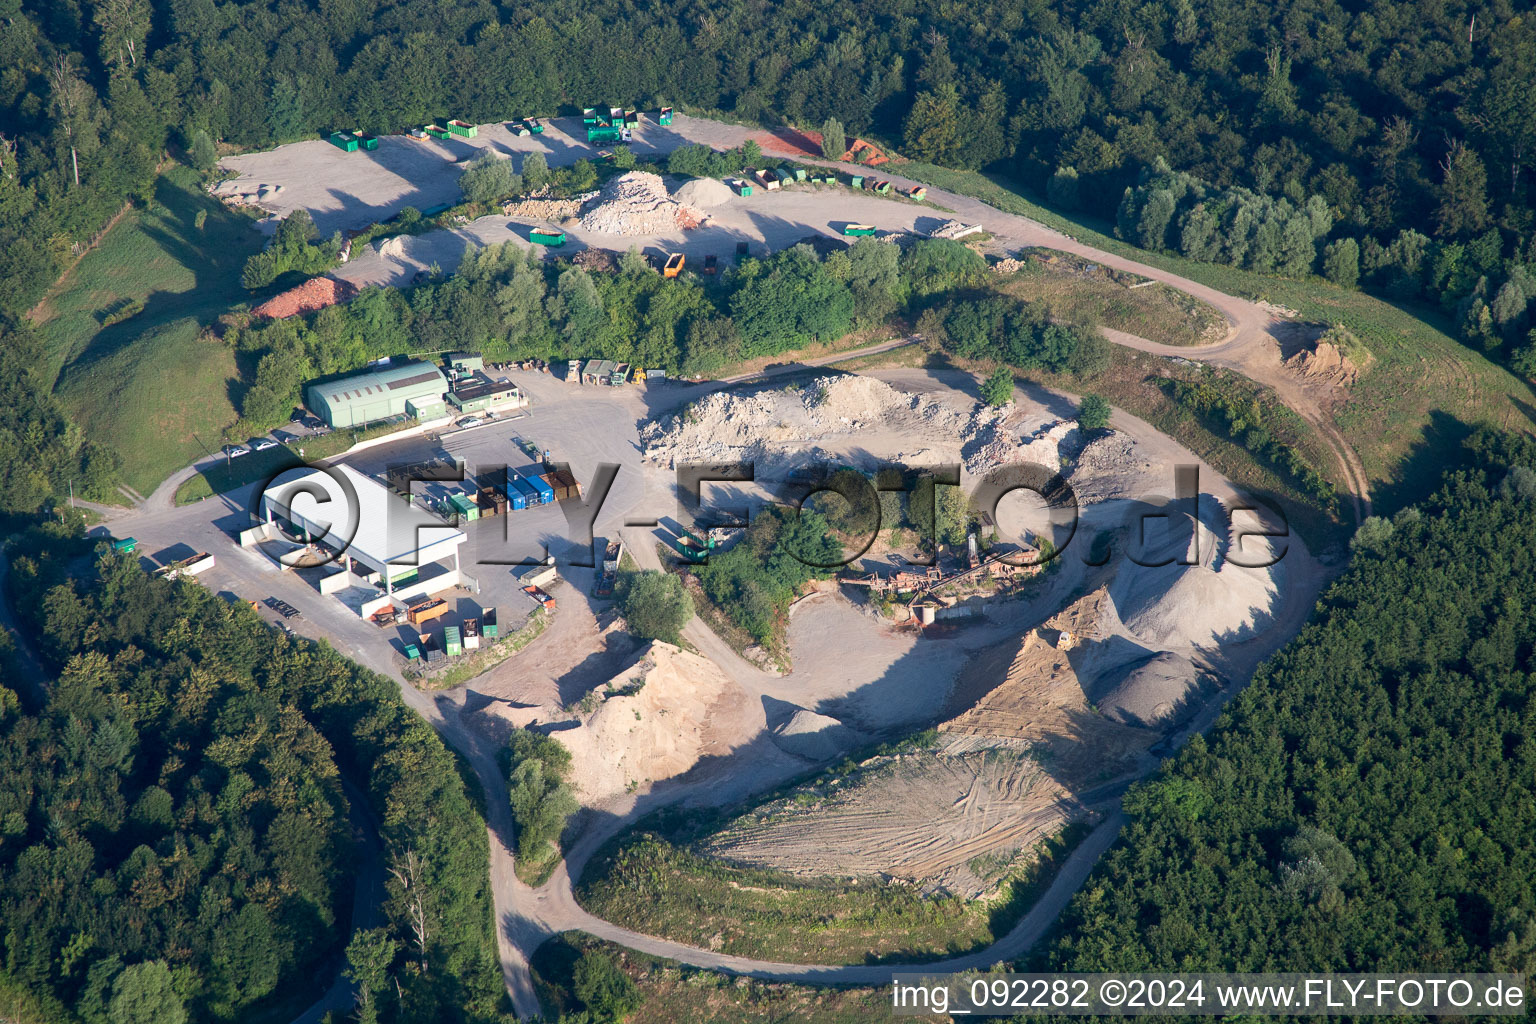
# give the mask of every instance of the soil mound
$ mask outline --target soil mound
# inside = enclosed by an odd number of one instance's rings
[[[1286,360],[1284,365],[1298,376],[1307,381],[1339,386],[1350,386],[1357,382],[1362,370],[1333,343],[1320,340],[1312,351],[1299,351]]]
[[[352,299],[359,291],[351,282],[323,276],[314,278],[294,288],[279,294],[254,308],[251,313],[258,316],[280,319],[311,312]]]
[[[756,807],[705,842],[703,853],[732,862],[777,869],[808,877],[898,878],[930,886],[972,899],[995,888],[999,873],[1079,810],[1065,801],[1038,762],[1017,744],[990,744],[983,749],[956,750],[942,739],[935,747],[864,761],[850,776]]]
[[[1186,656],[1164,651],[1134,667],[1122,680],[1107,687],[1094,700],[1095,706],[1104,716],[1127,725],[1162,726],[1178,709],[1197,684],[1197,673],[1194,665]]]

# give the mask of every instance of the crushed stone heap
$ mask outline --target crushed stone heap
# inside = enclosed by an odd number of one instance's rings
[[[640,236],[675,234],[679,229],[697,226],[706,216],[697,209],[680,203],[669,194],[660,176],[652,172],[632,171],[610,180],[588,207],[580,222],[585,230],[619,235]]]

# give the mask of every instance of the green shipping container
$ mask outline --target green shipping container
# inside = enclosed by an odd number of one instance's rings
[[[744,197],[749,197],[753,195],[753,185],[744,182],[740,187],[740,195]]]
[[[566,236],[564,232],[543,231],[536,229],[530,232],[530,243],[552,247],[559,247],[566,243]]]
[[[807,173],[806,169],[797,167],[794,171],[796,180],[801,181],[805,181],[807,178]]]
[[[598,126],[592,126],[587,129],[587,141],[591,143],[612,142],[619,142],[622,138],[620,129],[616,127]]]
[[[420,659],[420,652],[416,645],[412,644],[408,644],[405,648],[405,654],[408,660],[414,661]]]
[[[377,137],[372,135],[360,135],[361,148],[366,151],[373,151],[378,149],[379,141]]]
[[[424,130],[427,135],[440,140],[445,140],[451,137],[452,133],[448,130],[437,125],[433,124],[425,127]]]
[[[130,537],[128,538],[114,540],[112,546],[115,553],[128,554],[136,552],[137,542],[136,538]]]
[[[350,133],[336,132],[331,134],[328,141],[339,148],[346,152],[355,152],[358,148],[359,142],[356,136]]]
[[[449,626],[444,628],[444,649],[446,654],[450,656],[456,656],[462,653],[462,647],[460,629],[454,626]]]
[[[660,110],[658,118],[658,123],[663,126],[670,126],[673,122],[673,108],[669,107],[665,107]]]
[[[850,184],[852,188],[859,190],[864,189],[864,177],[860,175],[855,175],[851,177]]]
[[[478,136],[478,126],[456,119],[448,122],[447,126],[450,132],[466,138],[473,138]]]

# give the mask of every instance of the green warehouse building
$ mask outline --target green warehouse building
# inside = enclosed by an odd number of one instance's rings
[[[421,362],[404,362],[373,369],[327,382],[313,383],[306,388],[306,403],[309,410],[333,428],[353,427],[401,416],[419,419],[434,419],[445,415],[444,396],[448,389],[446,377],[436,366]]]

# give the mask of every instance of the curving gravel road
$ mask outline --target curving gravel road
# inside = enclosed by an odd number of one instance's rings
[[[848,984],[883,984],[898,967],[796,965],[729,956],[630,931],[590,915],[575,902],[571,882],[601,843],[656,804],[638,800],[626,814],[607,820],[601,829],[589,829],[548,882],[535,890],[516,878],[510,846],[512,827],[506,788],[491,743],[462,719],[467,690],[434,697],[422,693],[396,675],[405,702],[424,716],[471,763],[485,792],[490,838],[490,875],[495,902],[498,945],[504,977],[517,1015],[528,1019],[540,1013],[527,961],[543,940],[563,930],[579,929],[618,944],[699,967],[782,981]],[[1149,353],[1198,360],[1234,370],[1274,390],[1285,403],[1315,426],[1331,450],[1352,493],[1357,520],[1370,512],[1368,481],[1357,456],[1311,397],[1281,368],[1279,343],[1271,332],[1274,315],[1262,305],[1226,294],[1173,273],[1089,246],[1063,233],[969,197],[930,187],[929,200],[965,221],[979,223],[1008,245],[1050,247],[1170,285],[1210,304],[1225,316],[1230,326],[1226,338],[1205,346],[1171,347],[1108,329],[1103,333],[1115,343]],[[1077,847],[1034,908],[1007,935],[985,950],[952,960],[921,965],[926,970],[958,970],[1018,958],[1042,936],[1117,837],[1125,819],[1116,806],[1106,819]],[[669,135],[676,142],[702,142],[719,147],[736,146],[760,131],[679,114]],[[761,671],[745,663],[697,619],[689,625],[687,637],[729,674],[744,680]],[[175,487],[167,480],[147,504],[165,503]],[[550,162],[570,162],[588,151],[573,147]],[[667,802],[687,798],[689,786],[668,791]],[[863,350],[817,361],[821,365],[867,353]],[[630,545],[643,564],[650,544]],[[903,187],[916,183],[887,172],[888,179]],[[393,211],[371,207],[370,220]],[[851,165],[836,165],[854,174],[867,170]],[[834,166],[831,162],[795,158],[800,162]],[[1214,710],[1195,724],[1202,727],[1214,717]]]

